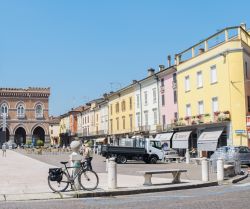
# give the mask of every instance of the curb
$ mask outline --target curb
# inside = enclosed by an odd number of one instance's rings
[[[233,179],[231,179],[231,183],[235,184],[236,183],[245,179],[248,177],[248,173],[246,174],[245,174],[241,176],[237,177]]]
[[[44,193],[30,194],[8,195],[0,195],[0,202],[1,201],[5,202],[12,201],[19,201],[40,200],[67,199],[78,198],[99,197],[101,197],[127,195],[146,193],[160,192],[165,191],[183,190],[188,189],[200,188],[204,187],[217,186],[218,182],[216,181],[212,181],[214,182],[200,183],[190,184],[178,186],[179,185],[173,186],[154,186],[138,188],[128,188],[118,189],[107,191],[108,190],[102,191],[98,191],[86,192],[82,191],[78,192],[73,191],[60,193]]]

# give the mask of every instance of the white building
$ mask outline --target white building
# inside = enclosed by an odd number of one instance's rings
[[[135,98],[135,117],[136,115],[135,122],[135,130],[141,132],[152,134],[157,132],[158,128],[159,126],[160,128],[159,107],[159,100],[158,95],[159,89],[159,85],[157,76],[155,74],[154,69],[149,69],[148,72],[148,77],[139,81],[137,81],[133,82],[138,84],[136,85]]]

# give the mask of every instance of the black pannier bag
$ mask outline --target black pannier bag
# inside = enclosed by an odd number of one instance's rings
[[[55,181],[60,182],[62,179],[62,173],[63,175],[62,171],[62,168],[50,168],[49,171],[49,178],[51,181]]]

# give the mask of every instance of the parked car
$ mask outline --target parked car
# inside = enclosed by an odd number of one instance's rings
[[[224,147],[217,148],[217,149],[211,157],[211,160],[216,160],[219,158],[217,157],[221,157],[227,161],[232,161],[236,159],[239,159],[241,162],[241,164],[250,164],[250,150],[248,147],[244,146],[222,146]]]

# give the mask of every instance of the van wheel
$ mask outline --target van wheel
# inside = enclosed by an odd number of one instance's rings
[[[152,157],[150,160],[151,165],[152,164],[156,164],[157,162],[157,158],[156,157]]]
[[[125,164],[127,162],[127,158],[125,156],[121,155],[120,154],[117,158],[117,162],[123,164]]]

